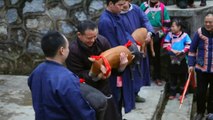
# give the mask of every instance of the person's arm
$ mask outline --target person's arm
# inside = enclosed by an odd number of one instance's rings
[[[96,120],[96,116],[95,111],[88,103],[83,97],[81,93],[80,94],[80,89],[79,78],[74,76],[73,74],[69,74],[69,76],[63,76],[63,78],[61,78],[61,80],[58,84],[55,91],[56,91],[56,93],[59,97],[63,105],[60,107],[64,107],[64,108],[69,114],[67,115],[71,116],[72,119],[73,115],[76,119],[83,120]]]
[[[148,8],[148,5],[145,3],[147,2],[143,2],[140,6],[140,8],[143,12],[144,11]]]
[[[169,13],[168,12],[165,6],[164,7],[164,14],[163,25],[165,28],[166,26],[168,30],[169,29],[171,20],[170,19]]]
[[[66,65],[69,70],[73,72],[77,75],[78,75],[78,77],[85,79],[87,81],[93,82],[91,77],[88,75],[89,71],[89,69],[85,69],[83,61],[81,58],[82,58],[80,54],[76,53],[74,52],[76,51],[70,50],[69,54],[66,60]]]
[[[184,39],[185,39],[184,46],[185,44],[183,51],[181,52],[185,53],[188,53],[190,46],[191,42],[191,38],[187,35],[189,34],[187,34]]]
[[[154,30],[148,18],[144,12],[145,11],[143,11],[139,8],[138,8],[140,16],[140,18],[142,22],[142,23],[147,30],[147,31],[152,33],[153,34],[154,34]]]
[[[164,40],[163,47],[166,51],[170,52],[172,50],[171,43],[171,38],[169,34],[171,33],[168,33],[165,38]]]
[[[196,54],[199,41],[199,36],[197,32],[196,32],[192,41],[190,47],[188,55],[188,61],[189,71],[195,70],[194,69],[194,67],[196,63]]]

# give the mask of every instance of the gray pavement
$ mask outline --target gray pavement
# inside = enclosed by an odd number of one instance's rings
[[[30,91],[27,85],[27,80],[28,76],[18,76],[4,75],[0,75],[0,120],[34,120],[34,112],[32,106],[32,102]],[[123,117],[127,119],[128,120],[158,120],[160,119],[157,115],[159,111],[162,106],[162,103],[165,96],[164,88],[164,84],[163,86],[157,86],[153,84],[150,86],[146,87],[142,87],[139,93],[139,95],[145,98],[147,102],[143,103],[137,103],[136,105],[136,109],[131,111],[131,112],[123,115]],[[178,107],[179,104],[177,100],[171,101],[169,101],[164,112],[163,119],[161,120],[189,120],[190,108],[191,104],[188,104],[188,100],[191,101],[192,99],[191,97],[187,97],[187,98],[184,102],[183,108],[180,110],[183,110],[183,113],[189,113],[184,115],[188,119],[181,119],[183,118],[178,116],[182,115],[177,112],[179,105]],[[172,119],[170,119],[169,116],[172,116]],[[179,119],[173,119],[174,118],[181,118]],[[184,108],[186,107],[187,109]]]
[[[139,93],[140,96],[145,98],[146,100],[146,102],[144,103],[136,103],[136,109],[131,111],[131,112],[124,115],[124,119],[125,118],[128,120],[146,120],[159,119],[158,117],[157,119],[157,114],[159,111],[161,107],[163,100],[165,96],[164,88],[164,84],[163,86],[157,86],[154,84],[153,84],[150,86],[142,87]]]
[[[27,85],[27,76],[18,76],[4,75],[0,75],[0,120],[33,120],[34,118],[34,112],[32,108],[31,97],[30,92]]]
[[[172,100],[168,100],[167,104],[164,110],[163,115],[161,120],[190,120],[192,108],[193,99],[193,95],[192,94],[188,94],[186,98],[184,99],[182,107],[179,110],[179,107],[180,103],[177,95],[176,99]]]

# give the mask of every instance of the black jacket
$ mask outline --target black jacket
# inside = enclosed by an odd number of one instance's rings
[[[81,78],[84,78],[86,81],[86,83],[98,89],[104,93],[104,94],[109,93],[103,89],[106,87],[108,87],[108,80],[100,80],[96,82],[92,81],[88,74],[92,64],[92,62],[88,60],[88,56],[89,57],[92,55],[98,55],[102,53],[104,51],[110,48],[110,45],[106,38],[100,35],[99,34],[93,46],[92,47],[88,47],[78,39],[75,40],[70,43],[70,51],[67,59],[66,60],[66,64],[69,70],[70,70],[76,74]]]

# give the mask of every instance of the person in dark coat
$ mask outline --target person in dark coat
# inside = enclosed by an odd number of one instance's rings
[[[28,85],[30,89],[32,94],[32,98],[33,106],[35,113],[35,120],[96,120],[95,112],[94,110],[83,97],[80,90],[79,78],[73,73],[63,66],[63,64],[69,53],[69,43],[65,36],[57,32],[49,32],[43,37],[41,42],[41,46],[46,58],[46,60],[42,63],[37,66],[30,75],[28,79]]]
[[[146,28],[148,32],[147,36],[146,43],[149,43],[151,39],[152,33],[154,33],[154,32],[153,28],[148,19],[146,15],[137,5],[133,4],[131,4],[131,0],[127,0],[125,4],[121,13],[122,19],[123,20],[126,31],[131,34],[137,29],[143,27],[145,27]],[[139,96],[138,93],[140,90],[142,86],[149,86],[150,84],[149,60],[148,56],[146,54],[148,53],[145,53],[144,57],[141,56],[140,65],[141,69],[139,69],[135,68],[134,75],[134,88],[136,99],[135,97],[136,102],[145,102],[145,99]],[[142,71],[142,75],[140,75],[140,71]]]
[[[197,114],[194,120],[202,120],[206,111],[206,107],[208,113],[213,113],[213,64],[213,45],[212,47],[213,41],[213,13],[211,12],[210,12],[205,16],[204,21],[204,27],[199,28],[195,34],[191,43],[188,58],[189,72],[196,70],[197,86],[196,92],[197,100]]]
[[[134,43],[135,42],[133,38],[131,38],[131,36],[125,29],[125,27],[121,17],[120,13],[124,4],[125,4],[125,0],[106,0],[107,7],[106,8],[102,13],[100,17],[98,25],[100,34],[107,38],[111,45],[113,47],[121,45],[125,45],[129,40]],[[122,75],[117,75],[115,74],[110,76],[110,86],[117,103],[120,114],[122,114],[122,107],[124,107],[125,113],[127,113],[131,111],[131,110],[135,108],[135,99],[134,86],[134,82],[132,79],[130,67],[128,66],[124,71]]]
[[[112,96],[109,100],[108,98],[108,104],[107,109],[105,113],[104,120],[119,120],[120,118],[119,114],[118,113],[114,98],[113,98],[111,90],[110,91],[109,80],[107,79],[102,79],[98,81],[93,81],[91,76],[90,78],[89,73],[89,71],[91,67],[92,63],[88,58],[89,57],[93,55],[100,55],[103,51],[107,50],[111,47],[109,43],[106,38],[98,34],[98,30],[97,26],[94,22],[90,21],[83,21],[83,22],[79,24],[77,28],[78,30],[77,35],[77,39],[72,41],[70,45],[70,52],[67,59],[66,58],[66,63],[67,67],[81,78],[84,79],[87,84],[101,91],[104,95],[109,97]]]

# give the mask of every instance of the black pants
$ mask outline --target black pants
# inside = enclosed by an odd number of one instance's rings
[[[88,102],[93,108],[96,112],[96,116],[97,120],[104,120],[105,113],[107,109],[108,105],[108,97],[106,96],[101,92],[95,88],[94,88],[89,85],[85,84],[81,83],[83,84],[80,84],[80,89],[83,96],[85,100],[89,101]]]
[[[157,35],[153,38],[154,40],[154,45],[155,57],[153,57],[150,51],[150,49],[148,46],[148,52],[150,60],[150,62],[153,66],[153,70],[152,77],[153,80],[161,79],[161,61],[160,57],[161,45],[161,40]]]
[[[119,90],[118,99],[119,100],[115,102],[118,102],[118,106],[119,118],[122,119],[122,109],[124,101],[123,100],[123,90],[122,89],[124,88],[120,87],[118,88]]]
[[[170,75],[170,82],[169,80],[170,86],[170,95],[175,96],[177,92],[178,94],[178,91],[181,95],[182,94],[184,87],[185,84],[187,79],[188,72],[188,68],[186,63],[186,59],[184,58],[180,63],[180,65],[176,64],[172,64],[170,61],[169,70],[168,68]]]
[[[178,91],[181,95],[182,94],[184,87],[184,86],[186,82],[187,77],[187,73],[181,73],[177,74],[175,73],[171,73],[171,74],[170,78],[171,76],[170,83],[170,95],[175,96],[177,92],[178,94]]]
[[[83,96],[85,100],[89,101],[88,102],[93,108],[96,112],[96,116],[97,120],[119,120],[121,119],[119,114],[117,110],[117,106],[116,105],[113,97],[107,86],[105,86],[104,92],[105,92],[104,94],[100,91],[95,88],[90,86],[91,85],[84,84],[80,84],[80,89]]]
[[[207,112],[209,113],[213,113],[213,73],[206,73],[198,71],[196,72],[197,74],[197,89],[196,93],[197,97],[197,113],[205,113],[206,107],[206,100],[207,102]],[[210,85],[209,88],[209,93],[207,96],[208,85]],[[205,97],[208,96],[208,98]]]

